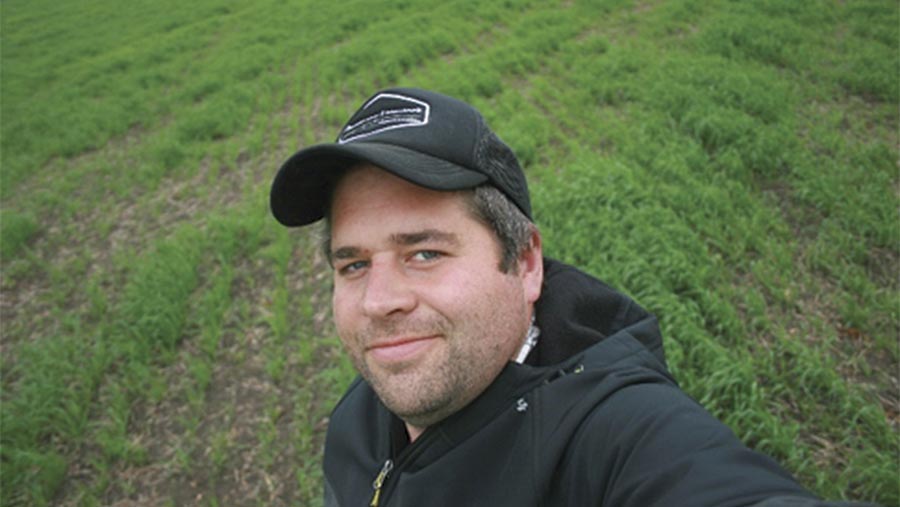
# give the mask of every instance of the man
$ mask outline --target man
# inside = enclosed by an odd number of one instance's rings
[[[279,170],[270,193],[273,215],[286,226],[300,226],[326,219],[325,251],[334,270],[333,310],[338,334],[359,375],[336,407],[329,426],[324,459],[326,505],[355,506],[514,506],[823,506],[775,462],[743,446],[730,431],[680,390],[665,367],[661,335],[654,318],[630,299],[578,270],[542,256],[541,236],[534,223],[525,177],[513,153],[487,126],[475,108],[450,97],[418,89],[390,89],[374,94],[350,119],[335,142],[298,151]]]

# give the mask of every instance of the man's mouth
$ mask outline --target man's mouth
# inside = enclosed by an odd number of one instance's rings
[[[403,362],[411,360],[428,349],[436,342],[439,337],[438,335],[429,335],[431,336],[410,337],[382,340],[375,343],[367,347],[367,352],[372,356],[374,360],[380,363],[394,363]]]

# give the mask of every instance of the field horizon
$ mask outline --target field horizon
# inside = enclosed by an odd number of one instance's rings
[[[268,213],[268,188],[279,165],[301,147],[331,140],[360,103],[379,89],[400,85],[432,89],[471,102],[517,154],[526,172],[546,255],[573,264],[626,293],[659,317],[670,368],[684,390],[730,427],[747,445],[773,457],[817,495],[900,506],[900,218],[900,77],[900,4],[885,0],[782,2],[773,0],[503,1],[450,0],[318,2],[293,0],[115,3],[105,0],[74,3],[9,0],[0,7],[0,505],[234,505],[321,505],[321,452],[330,410],[355,375],[331,324],[330,268],[318,253],[317,228],[283,229]]]

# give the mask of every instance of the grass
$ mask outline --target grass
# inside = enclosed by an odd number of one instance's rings
[[[0,287],[2,298],[0,453],[0,505],[103,505],[126,501],[178,505],[316,505],[321,501],[319,460],[328,413],[353,374],[329,323],[330,275],[310,231],[285,231],[268,216],[267,190],[275,170],[297,147],[331,139],[357,105],[380,86],[407,85],[433,88],[473,102],[519,154],[529,176],[537,218],[549,254],[576,264],[629,293],[661,318],[671,368],[682,385],[750,445],[775,457],[818,495],[898,505],[898,262],[897,179],[900,8],[888,1],[729,1],[485,2],[265,2],[116,4],[101,0],[71,4],[14,1],[0,4],[2,71],[0,78]]]

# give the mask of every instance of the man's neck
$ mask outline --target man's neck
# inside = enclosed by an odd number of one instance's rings
[[[406,422],[405,424],[409,438],[410,443],[412,443],[424,432],[426,428],[421,428],[413,426]]]

